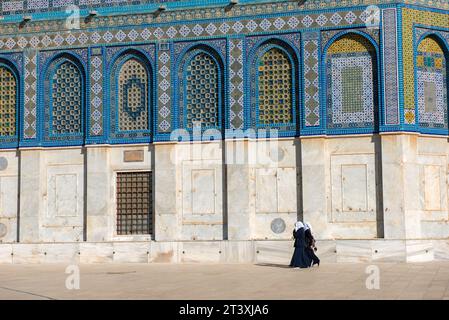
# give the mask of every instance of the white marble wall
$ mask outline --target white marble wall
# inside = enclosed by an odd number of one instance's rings
[[[5,242],[17,242],[17,227],[18,217],[17,213],[18,209],[18,189],[19,185],[18,168],[19,158],[16,151],[5,151],[0,153],[0,243]]]
[[[298,139],[280,139],[276,141],[248,140],[202,143],[157,143],[153,145],[99,146],[76,148],[28,149],[0,152],[0,243],[14,243],[19,235],[20,242],[37,244],[86,242],[101,243],[99,256],[107,256],[112,242],[137,243],[153,239],[165,243],[147,257],[150,261],[195,260],[209,252],[212,260],[234,259],[254,246],[251,240],[270,240],[277,247],[276,240],[290,240],[293,226],[298,217],[312,224],[315,236],[321,240],[350,240],[356,242],[340,244],[340,248],[330,246],[329,250],[340,250],[339,261],[394,259],[421,261],[445,256],[445,244],[439,244],[429,249],[429,243],[409,241],[449,239],[448,171],[449,145],[447,139],[409,134],[383,134],[380,138],[371,136],[343,137],[310,137]],[[152,235],[134,236],[117,236],[116,231],[115,179],[117,171],[154,171],[154,231]],[[224,239],[231,240],[211,249],[198,249],[192,244],[172,246],[170,241],[219,241]],[[118,259],[144,260],[145,250],[137,245],[135,257],[127,257],[126,247],[114,249]],[[84,249],[86,262],[95,257],[95,249],[87,243]],[[379,236],[379,224],[388,242],[376,242],[376,248],[368,241]],[[142,152],[142,159],[125,160],[125,152]],[[36,247],[29,247],[25,253],[35,256]],[[264,242],[262,252],[269,251],[270,243]],[[252,243],[246,247],[234,244],[239,242]],[[7,256],[7,249],[1,249],[0,255]],[[381,195],[375,187],[381,182]],[[376,159],[375,154],[380,150],[382,155]],[[16,193],[20,188],[20,204]],[[217,255],[216,250],[226,252]]]
[[[223,146],[222,142],[196,143],[160,144],[155,144],[155,173],[156,181],[155,186],[156,240],[221,240],[226,238],[226,212],[223,203],[225,189],[224,184]]]
[[[377,177],[375,153],[376,145],[372,136],[347,138],[343,137],[313,137],[301,139],[302,155],[303,211],[305,221],[310,222],[317,237],[321,239],[367,239],[376,238],[378,234],[377,220],[379,201],[376,189]]]

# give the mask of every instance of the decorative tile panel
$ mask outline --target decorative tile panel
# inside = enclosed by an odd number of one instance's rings
[[[90,90],[90,126],[89,131],[91,137],[102,136],[104,132],[103,123],[104,116],[103,111],[103,92],[104,72],[104,68],[103,53],[102,48],[91,48],[90,67],[90,79],[91,83]]]
[[[227,51],[226,40],[220,39],[200,42],[180,42],[174,44],[174,56],[177,57],[177,77],[175,81],[176,97],[178,104],[178,127],[192,130],[197,124],[201,124],[201,129],[216,128],[222,128],[222,117],[224,113],[225,101],[224,62]]]
[[[403,89],[404,93],[403,97],[404,101],[404,123],[412,125],[416,123],[415,110],[416,103],[415,98],[415,90],[414,63],[414,44],[416,40],[414,40],[413,36],[415,28],[414,24],[444,28],[449,29],[449,22],[448,15],[438,12],[424,11],[408,8],[402,8],[402,28],[403,32],[402,37],[402,43],[403,61],[402,65],[403,71]]]
[[[33,139],[37,138],[37,53],[35,49],[29,49],[24,51],[25,74],[24,72],[25,82],[25,101],[24,114],[23,135],[25,140],[29,139]]]
[[[230,101],[229,117],[230,117],[230,129],[243,129],[244,125],[244,103],[243,60],[243,44],[244,40],[240,38],[236,39],[230,39],[229,44],[229,71],[230,93],[229,97]]]
[[[343,35],[329,47],[326,57],[327,97],[327,127],[333,129],[362,128],[372,128],[374,125],[374,113],[377,106],[377,80],[376,75],[377,71],[375,50],[371,43],[362,36],[355,34]]]
[[[416,59],[417,77],[418,117],[420,127],[429,128],[448,129],[447,111],[448,107],[447,93],[448,89],[447,82],[447,64],[445,54],[438,41],[431,37],[426,37],[420,43],[418,47]]]
[[[15,76],[10,69],[0,63],[0,137],[10,137],[16,135],[16,122],[18,102],[18,83]]]
[[[253,128],[268,126],[273,129],[278,129],[283,134],[295,134],[297,130],[297,119],[299,84],[297,84],[298,74],[298,62],[300,43],[300,34],[291,34],[267,36],[246,37],[247,65],[248,82],[246,86],[250,89],[249,96],[250,126]],[[278,57],[275,59],[270,59],[274,53]],[[278,65],[279,61],[283,64]],[[277,65],[274,67],[269,64]],[[280,95],[282,91],[282,98]]]
[[[396,17],[397,13],[395,8],[385,9],[382,11],[383,23],[382,36],[383,34],[383,58],[384,80],[384,106],[385,112],[384,117],[386,125],[398,125],[400,122],[399,105],[398,96],[399,98],[398,77],[398,68],[397,37],[397,28]]]
[[[304,85],[305,89],[304,96],[304,118],[306,127],[320,126],[320,95],[319,72],[319,66],[320,60],[319,55],[320,49],[319,36],[319,32],[308,32],[304,34],[303,52],[304,56]]]
[[[126,139],[149,141],[151,138],[151,118],[153,107],[153,96],[155,83],[153,81],[153,69],[155,58],[155,52],[156,48],[154,44],[147,45],[125,46],[106,47],[106,56],[108,67],[110,94],[110,137],[116,141],[122,142]]]

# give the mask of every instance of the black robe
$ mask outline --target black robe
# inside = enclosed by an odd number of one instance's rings
[[[307,268],[311,266],[312,261],[309,257],[305,252],[306,246],[305,239],[305,235],[304,228],[301,228],[297,230],[299,231],[293,231],[293,235],[295,239],[294,245],[295,249],[290,263],[290,267],[294,267]]]
[[[313,265],[318,264],[320,263],[320,259],[316,256],[314,249],[315,245],[315,240],[312,234],[311,233],[310,229],[307,229],[305,232],[305,241],[306,245],[305,252],[308,257],[313,263]]]

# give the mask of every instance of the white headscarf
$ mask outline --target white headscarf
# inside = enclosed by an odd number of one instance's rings
[[[311,223],[306,222],[305,224],[304,222],[304,230],[305,228],[304,232],[305,231],[309,229],[310,229],[311,233],[312,232],[312,228],[310,224]]]
[[[304,225],[301,221],[297,221],[295,224],[295,231],[297,231],[302,228],[304,227]]]

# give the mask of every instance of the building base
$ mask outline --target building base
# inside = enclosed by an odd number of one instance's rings
[[[293,251],[292,241],[278,240],[273,241],[253,240],[251,241],[203,241],[161,242],[150,241],[144,242],[111,242],[45,243],[25,244],[17,243],[0,245],[0,264],[22,264],[45,263],[77,264],[90,263],[246,263],[288,265]],[[317,242],[318,255],[323,263],[360,263],[449,261],[449,240],[377,240],[325,240]]]

